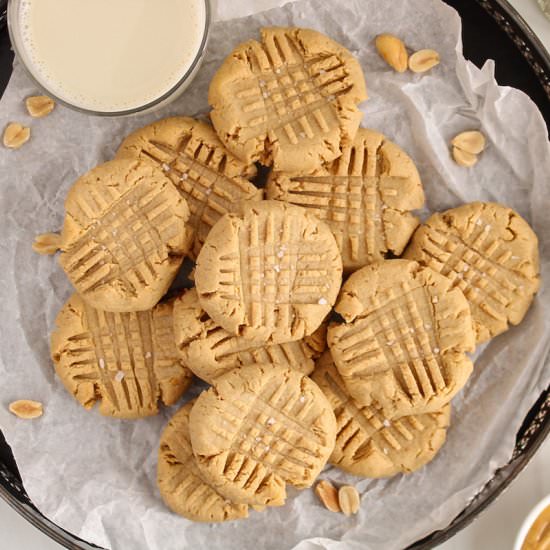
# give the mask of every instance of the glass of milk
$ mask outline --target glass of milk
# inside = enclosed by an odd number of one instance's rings
[[[127,115],[150,110],[174,99],[187,87],[197,71],[204,55],[210,24],[210,0],[8,0],[8,22],[12,44],[18,57],[37,84],[46,94],[69,107],[94,115],[111,116]]]

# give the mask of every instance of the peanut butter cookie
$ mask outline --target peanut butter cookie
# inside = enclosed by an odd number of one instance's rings
[[[340,253],[330,229],[312,213],[304,209],[277,201],[263,201],[247,207],[241,215],[227,214],[212,229],[198,257],[195,275],[196,287],[201,305],[213,321],[232,334],[264,344],[283,343],[300,339],[314,332],[328,314],[335,301],[341,284],[342,266]]]
[[[169,179],[159,169],[144,161],[124,159],[111,161],[95,168],[79,179],[69,191],[65,204],[66,214],[60,242],[61,248],[60,263],[77,291],[91,306],[108,311],[143,311],[151,309],[167,291],[191,245],[191,235],[186,226],[189,216],[188,206]]]
[[[405,256],[440,273],[449,279],[454,287],[461,289],[467,298],[471,309],[478,343],[483,342],[507,330],[510,324],[517,325],[522,321],[540,285],[538,238],[526,221],[510,208],[494,203],[473,202],[432,216],[415,233]]]
[[[254,505],[282,505],[286,499],[286,483],[302,488],[310,487],[333,451],[336,425],[333,412],[329,402],[317,385],[298,371],[270,364],[262,366],[248,366],[233,370],[215,380],[214,386],[198,397],[190,413],[189,429],[192,446],[201,474],[221,494],[235,502]]]
[[[389,477],[399,473],[408,473],[418,470],[433,459],[445,442],[447,429],[450,419],[450,404],[445,405],[441,410],[424,414],[404,416],[397,419],[388,418],[381,409],[371,406],[362,406],[352,398],[335,366],[329,351],[326,351],[318,362],[312,377],[323,391],[332,405],[337,421],[336,447],[329,460],[332,464],[354,475],[373,478]]]
[[[182,363],[175,344],[171,303],[163,303],[148,311],[128,313],[111,313],[95,309],[85,303],[79,295],[73,294],[61,310],[56,320],[57,329],[51,335],[51,355],[58,375],[67,389],[84,408],[90,409],[99,401],[99,410],[101,414],[120,418],[133,419],[157,414],[159,401],[169,405],[175,404],[191,383],[192,374]]]
[[[360,128],[352,144],[344,147],[342,156],[308,174],[303,173],[273,172],[267,184],[267,198],[284,201],[307,208],[328,224],[335,237],[342,255],[344,270],[350,272],[372,262],[382,260],[389,253],[400,255],[420,221],[409,211],[423,207],[424,193],[418,172],[411,158],[396,145],[374,130]]]
[[[332,323],[328,330],[328,343],[335,363],[350,394],[359,404],[383,409],[388,418],[439,411],[463,387],[472,371],[473,365],[466,353],[474,350],[475,340],[471,315],[467,300],[460,289],[453,288],[449,280],[428,268],[422,268],[415,262],[404,260],[386,260],[365,267],[351,275],[343,287],[335,309],[344,319],[344,323]]]
[[[226,59],[212,80],[209,91],[209,102],[212,107],[211,118],[218,135],[227,148],[247,164],[258,161],[279,170],[298,171],[310,171],[324,162],[329,162],[341,155],[341,147],[352,142],[363,115],[356,106],[367,98],[364,78],[360,65],[347,49],[317,31],[299,28],[266,28],[261,30],[261,42],[250,40],[238,46]]]

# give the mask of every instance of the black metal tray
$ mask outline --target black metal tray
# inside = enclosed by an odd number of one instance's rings
[[[550,126],[550,56],[525,22],[506,0],[445,0],[448,4],[457,9],[463,21],[464,56],[480,66],[488,59],[496,60],[496,77],[500,84],[512,86],[525,91],[537,104],[549,128]],[[422,550],[435,547],[454,535],[477,517],[511,482],[526,465],[550,431],[550,388],[547,388],[532,407],[517,435],[516,446],[512,457],[508,463],[497,471],[493,477],[467,506],[446,528],[434,532],[410,546],[408,550]],[[8,445],[0,431],[0,495],[32,524],[67,548],[89,550],[98,548],[59,528],[40,513],[29,499],[22,484],[15,460]],[[0,95],[4,90],[11,73],[12,54],[3,14],[7,0],[0,0]]]

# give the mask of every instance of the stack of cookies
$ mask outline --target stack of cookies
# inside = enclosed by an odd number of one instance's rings
[[[194,375],[211,386],[173,415],[161,437],[157,481],[164,500],[172,510],[191,520],[214,522],[246,517],[251,506],[255,511],[285,503],[287,485],[302,488],[311,486],[327,462],[355,475],[376,478],[411,472],[429,462],[443,445],[450,420],[450,400],[467,382],[474,366],[468,355],[476,346],[522,320],[539,286],[537,238],[526,222],[511,209],[492,203],[472,203],[431,217],[423,226],[413,212],[425,203],[420,176],[410,156],[379,132],[359,127],[362,115],[357,105],[367,98],[362,70],[348,50],[316,31],[294,28],[264,28],[260,41],[252,40],[237,47],[223,63],[210,84],[211,125],[184,117],[165,119],[138,130],[124,140],[115,159],[90,171],[76,182],[68,194],[63,232],[37,239],[37,251],[61,251],[60,262],[76,291],[59,314],[50,349],[58,376],[80,404],[115,418],[135,419],[158,413],[160,404],[175,405],[190,385]],[[194,288],[169,292],[185,258],[195,261]],[[257,177],[257,163],[272,167],[263,190]]]

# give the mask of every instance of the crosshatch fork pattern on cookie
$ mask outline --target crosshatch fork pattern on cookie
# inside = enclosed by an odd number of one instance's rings
[[[247,124],[258,138],[268,127],[278,139],[292,146],[339,127],[340,123],[333,104],[337,97],[348,92],[353,86],[343,62],[336,53],[305,60],[301,51],[288,34],[274,33],[270,44],[252,43],[246,51],[247,60],[254,76],[246,80],[238,86],[235,94],[236,100],[242,104],[242,109]]]
[[[459,235],[444,232],[430,226],[425,227],[426,237],[421,252],[427,256],[427,265],[452,280],[454,286],[459,288],[463,291],[473,310],[480,310],[485,314],[501,322],[507,319],[507,310],[515,294],[519,297],[527,296],[532,286],[531,282],[512,269],[523,260],[513,255],[502,240],[492,234],[490,225],[485,222],[478,216],[466,231]]]
[[[254,326],[292,326],[294,318],[293,309],[295,305],[328,303],[325,296],[332,287],[332,274],[335,268],[330,246],[322,239],[317,238],[296,240],[296,235],[303,235],[308,229],[303,225],[308,221],[291,215],[282,216],[270,212],[261,214],[251,213],[248,221],[239,227],[239,251],[234,253],[221,256],[220,273],[226,277],[221,280],[222,298],[231,301],[241,300],[248,306],[248,324]]]
[[[271,384],[263,386],[257,396],[242,393],[230,401],[224,399],[223,410],[223,421],[220,415],[212,431],[225,442],[228,449],[222,471],[224,477],[241,488],[254,494],[269,476],[275,473],[289,483],[307,485],[314,480],[315,474],[324,461],[319,447],[326,449],[330,444],[328,436],[311,429],[312,426],[321,425],[320,414],[314,400],[298,393],[299,386],[294,384],[282,384],[278,386]]]
[[[176,149],[154,140],[148,140],[149,147],[142,152],[166,173],[186,200],[190,210],[188,225],[193,229],[195,239],[194,254],[198,253],[211,228],[224,214],[235,211],[239,201],[261,198],[261,192],[243,175],[226,176],[227,153],[220,147],[213,147],[195,138],[190,133],[185,135]]]
[[[313,378],[323,377],[319,382],[333,404],[337,425],[336,446],[330,461],[335,464],[344,463],[344,466],[362,469],[361,461],[371,461],[374,452],[386,457],[376,472],[368,463],[363,466],[368,469],[362,475],[391,475],[399,471],[409,471],[415,467],[422,449],[419,439],[434,431],[435,427],[444,429],[448,423],[448,411],[406,416],[396,419],[388,420],[382,411],[373,406],[360,406],[346,391],[344,382],[331,360],[331,365],[319,366],[319,373]],[[438,450],[429,448],[428,456]],[[440,422],[443,416],[447,416],[447,422]],[[428,448],[429,439],[425,443]],[[408,455],[411,450],[414,454]],[[390,462],[391,466],[386,461]]]
[[[371,379],[377,375],[384,376],[389,370],[392,374],[391,379],[401,397],[414,406],[423,404],[446,389],[449,384],[451,373],[447,371],[436,336],[436,322],[432,300],[436,299],[423,287],[412,288],[408,283],[402,283],[400,293],[392,289],[371,299],[368,309],[368,315],[355,321],[342,333],[338,345],[337,364],[346,378]]]
[[[390,251],[400,255],[419,221],[410,211],[422,207],[424,197],[421,181],[413,162],[405,153],[381,134],[372,130],[360,128],[352,145],[344,147],[342,155],[336,160],[326,164],[308,174],[276,172],[272,173],[267,185],[267,195],[269,199],[275,199],[308,208],[329,225],[335,237],[342,255],[345,270],[353,270],[383,258]]]
[[[62,264],[83,296],[101,286],[116,280],[120,282],[128,293],[134,295],[158,278],[158,265],[166,259],[166,243],[180,234],[181,229],[172,212],[172,208],[164,195],[160,186],[150,188],[138,184],[121,196],[107,186],[102,186],[102,193],[95,192],[92,186],[87,186],[85,192],[80,193],[78,201],[72,204],[73,216],[77,216],[80,224],[87,229],[80,239],[67,249],[61,259]],[[93,213],[100,211],[107,201],[113,203],[101,218],[96,219]]]
[[[172,308],[166,305],[159,311],[152,311],[129,313],[111,313],[84,306],[84,332],[69,337],[66,352],[70,353],[69,375],[77,386],[81,384],[94,384],[103,398],[108,400],[116,415],[129,416],[156,413],[157,403],[163,387],[171,384],[171,379],[184,376],[174,342]]]

